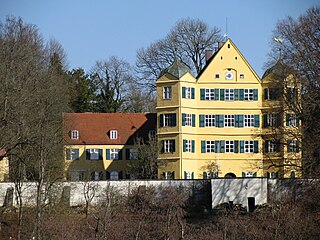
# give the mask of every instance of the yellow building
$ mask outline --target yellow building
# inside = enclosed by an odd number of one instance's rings
[[[63,117],[64,123],[64,138],[65,142],[64,149],[65,163],[64,170],[66,179],[74,181],[85,180],[127,179],[134,178],[131,174],[129,166],[131,161],[137,161],[137,150],[134,145],[135,142],[138,138],[145,139],[151,134],[155,134],[156,126],[156,118],[155,114],[136,113],[64,113]]]
[[[196,179],[219,177],[261,177],[265,176],[280,177],[293,176],[297,170],[294,166],[283,166],[293,159],[300,166],[301,154],[298,145],[298,138],[293,139],[292,136],[287,136],[286,129],[291,128],[292,132],[299,132],[299,123],[292,114],[287,113],[283,98],[275,100],[265,95],[272,91],[273,68],[266,72],[263,80],[261,80],[232,41],[228,39],[215,53],[208,57],[206,66],[197,77],[193,76],[189,68],[177,60],[169,67],[162,72],[156,83],[157,89],[157,134],[159,145],[159,160],[162,164],[159,169],[159,178]],[[278,126],[267,125],[275,116]],[[288,85],[290,81],[283,79],[282,90]],[[271,138],[275,132],[281,135],[276,138]],[[272,112],[277,111],[282,118]],[[295,127],[290,123],[295,121]]]
[[[4,149],[0,149],[0,182],[4,181],[8,181],[9,179],[9,161],[7,157],[6,156],[6,151]]]

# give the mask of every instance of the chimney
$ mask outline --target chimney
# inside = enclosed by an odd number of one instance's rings
[[[211,58],[213,54],[213,50],[205,50],[205,56],[206,64],[210,58]]]

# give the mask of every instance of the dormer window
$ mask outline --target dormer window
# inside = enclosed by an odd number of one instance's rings
[[[118,130],[111,130],[110,133],[110,139],[117,139],[117,134],[118,136],[117,131]]]
[[[77,130],[71,130],[71,131],[70,135],[71,139],[79,139],[79,131]]]

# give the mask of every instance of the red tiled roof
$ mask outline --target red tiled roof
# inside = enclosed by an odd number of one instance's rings
[[[90,145],[109,145],[113,144],[117,145],[132,144],[137,137],[141,137],[146,138],[150,130],[156,130],[156,114],[152,113],[77,113],[63,113],[64,131],[64,139],[67,144]],[[71,130],[79,130],[79,139],[71,139],[70,134]],[[118,134],[118,139],[110,139],[110,130],[117,130]]]

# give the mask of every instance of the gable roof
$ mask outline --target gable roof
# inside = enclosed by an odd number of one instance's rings
[[[181,62],[177,59],[175,59],[173,63],[168,67],[162,70],[158,78],[159,78],[168,73],[177,78],[180,78],[188,72],[192,74],[192,73],[189,67],[185,65],[185,64]]]
[[[256,78],[260,81],[260,79],[256,72],[254,70],[248,62],[240,51],[232,41],[229,37],[226,42],[216,51],[208,61],[204,67],[200,72],[197,77],[198,80],[199,78],[210,64],[212,61],[220,51],[222,49],[226,47],[227,43],[232,45],[236,51],[243,60],[247,66]]]
[[[156,113],[64,113],[63,115],[64,139],[67,144],[80,145],[116,145],[133,144],[137,137],[141,137],[147,139],[150,130],[156,130]],[[71,139],[70,134],[71,130],[79,130],[79,139]],[[117,139],[110,139],[110,131],[115,129],[118,133]]]

